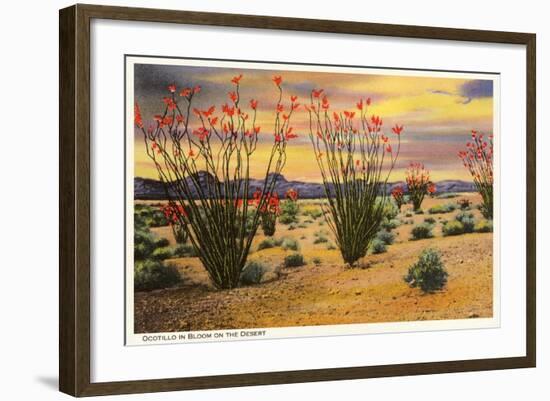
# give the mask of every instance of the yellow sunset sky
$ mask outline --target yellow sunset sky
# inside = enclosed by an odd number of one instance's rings
[[[229,101],[226,93],[234,89],[230,78],[243,73],[240,88],[241,104],[246,105],[253,98],[259,101],[257,124],[262,127],[261,139],[254,157],[251,172],[252,177],[259,177],[264,174],[266,161],[272,142],[272,133],[278,92],[272,80],[273,75],[282,75],[284,95],[283,103],[288,106],[290,95],[296,95],[302,105],[308,101],[311,90],[322,88],[330,99],[331,110],[338,111],[348,110],[357,111],[355,104],[361,98],[371,97],[372,103],[368,110],[368,115],[378,115],[384,119],[383,129],[396,146],[396,137],[390,130],[394,124],[404,125],[404,131],[401,135],[401,153],[396,167],[390,178],[390,182],[404,180],[404,170],[410,162],[422,162],[430,171],[433,180],[459,179],[469,181],[470,177],[457,156],[457,152],[463,149],[472,129],[490,134],[493,130],[494,105],[492,76],[482,79],[472,79],[422,76],[384,75],[384,69],[374,74],[354,74],[346,73],[202,67],[149,65],[134,65],[134,99],[139,104],[146,125],[152,122],[153,115],[163,112],[162,96],[168,96],[167,86],[173,82],[180,88],[201,84],[202,89],[194,106],[203,109],[215,104],[217,116],[221,113],[221,105]],[[308,114],[302,107],[293,117],[292,124],[299,137],[291,142],[287,149],[287,162],[282,174],[289,180],[320,182],[320,176],[308,135]],[[136,129],[134,137],[134,173],[136,177],[152,178],[157,179],[157,173],[146,155],[142,135]]]

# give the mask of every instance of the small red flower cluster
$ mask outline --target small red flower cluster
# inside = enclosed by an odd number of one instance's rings
[[[471,133],[472,137],[472,141],[466,143],[466,151],[458,151],[458,157],[462,160],[464,167],[468,168],[474,180],[487,182],[492,185],[493,179],[493,136],[489,135],[487,140],[484,139],[484,135],[472,129]]]
[[[186,212],[184,207],[180,205],[166,205],[161,208],[161,210],[165,217],[167,221],[171,224],[178,224],[183,220],[180,220],[180,216],[187,216],[187,212]]]
[[[253,198],[248,201],[250,205],[253,205],[260,208],[260,213],[267,213],[276,215],[280,215],[280,200],[278,195],[276,192],[272,193],[268,193],[264,195],[262,203],[262,193],[260,190],[256,190],[253,194]]]
[[[295,202],[298,198],[298,191],[292,188],[287,190],[285,195],[287,199],[291,199],[290,200]]]

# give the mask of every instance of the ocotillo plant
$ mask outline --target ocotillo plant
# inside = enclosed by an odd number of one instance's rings
[[[426,194],[428,194],[430,189],[433,184],[430,180],[430,173],[424,166],[422,163],[411,163],[406,171],[406,180],[409,197],[415,211],[421,209],[421,205]],[[435,191],[435,186],[433,188]]]
[[[437,189],[436,185],[432,182],[428,185],[427,192],[431,198],[435,197],[437,190]]]
[[[391,192],[392,197],[399,211],[401,210],[401,206],[406,203],[403,187],[401,185],[397,185],[399,186],[394,187]]]
[[[269,193],[265,195],[266,199],[260,207],[262,193],[260,191],[256,191],[253,196],[254,198],[252,203],[256,205],[259,209],[261,225],[263,231],[266,236],[272,236],[275,234],[277,217],[279,216],[280,212],[280,201],[277,193]]]
[[[371,99],[361,100],[357,103],[358,117],[355,111],[330,112],[330,101],[321,89],[311,91],[310,105],[306,107],[309,113],[310,130],[309,134],[321,175],[328,203],[326,217],[327,223],[334,235],[338,247],[345,262],[351,266],[355,265],[358,259],[366,255],[370,243],[376,234],[383,218],[384,207],[388,197],[386,187],[389,176],[395,165],[400,149],[400,136],[404,126],[396,126],[391,129],[397,137],[397,145],[395,150],[382,129],[383,121],[379,116],[367,117],[367,106],[371,104]]]
[[[464,167],[468,169],[474,181],[474,185],[482,197],[482,204],[481,211],[484,217],[488,219],[493,219],[493,136],[489,134],[487,142],[484,138],[484,135],[472,129],[472,141],[467,142],[465,151],[460,151],[458,155],[462,159]]]
[[[245,265],[252,241],[260,223],[260,211],[267,199],[265,195],[273,192],[278,177],[286,162],[286,148],[289,140],[296,137],[290,125],[290,118],[297,107],[295,96],[288,105],[289,112],[284,115],[282,79],[279,75],[273,78],[276,88],[276,104],[273,133],[267,159],[262,177],[261,197],[257,208],[251,207],[249,202],[250,176],[251,165],[258,166],[259,161],[254,159],[261,127],[256,124],[258,101],[253,99],[249,103],[249,113],[243,109],[239,88],[243,75],[232,78],[233,89],[228,93],[230,101],[222,105],[220,117],[214,115],[216,109],[214,105],[204,110],[195,107],[193,102],[202,90],[200,86],[187,86],[178,92],[175,83],[168,86],[169,95],[163,98],[164,105],[162,113],[154,117],[155,123],[146,128],[138,104],[135,104],[135,125],[142,134],[146,147],[146,153],[153,162],[170,201],[183,207],[186,213],[177,213],[177,218],[186,229],[191,243],[216,288],[233,288],[238,285],[240,275]]]
[[[185,209],[180,205],[173,204],[169,204],[162,207],[162,211],[166,220],[172,229],[173,235],[175,239],[178,244],[183,244],[187,242],[188,236],[187,231],[182,223],[182,220],[177,216],[186,214]]]

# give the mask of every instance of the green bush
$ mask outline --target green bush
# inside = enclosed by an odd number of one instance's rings
[[[447,213],[451,212],[455,210],[457,206],[453,203],[445,203],[447,204],[438,205],[431,207],[428,211],[429,214],[438,214]]]
[[[389,231],[394,229],[398,227],[401,223],[399,220],[395,219],[389,219],[385,218],[382,222],[381,224],[381,228],[382,228]]]
[[[174,257],[197,257],[198,255],[193,245],[189,244],[183,244],[176,246],[173,253]]]
[[[273,238],[265,238],[265,239],[261,241],[258,245],[257,250],[260,250],[272,248],[276,246]]]
[[[294,254],[287,255],[284,260],[284,266],[287,267],[297,267],[302,266],[306,264],[303,255],[299,253],[292,253]]]
[[[376,239],[377,239],[382,242],[386,245],[392,245],[395,239],[395,234],[390,231],[382,230],[377,233]]]
[[[429,238],[433,237],[433,233],[432,232],[433,226],[429,224],[425,223],[421,223],[421,224],[416,225],[412,228],[411,233],[413,241],[414,240]]]
[[[326,247],[327,250],[336,250],[337,248],[334,244],[329,242]]]
[[[142,229],[135,229],[134,234],[134,260],[144,260],[150,257],[151,253],[156,249],[155,239],[153,235],[148,228]]]
[[[317,257],[314,257],[312,260],[313,263],[318,266],[318,264],[319,266],[322,262],[321,258]]]
[[[474,217],[472,213],[463,212],[459,212],[455,217],[455,219],[461,223],[463,223],[462,224],[464,228],[464,233],[472,233],[474,230],[475,225],[475,221]]]
[[[475,232],[482,233],[493,232],[493,224],[491,220],[481,220],[475,225],[474,230]]]
[[[147,291],[155,289],[169,288],[179,284],[182,280],[182,279],[177,269],[171,265],[165,265],[160,261],[154,260],[137,261],[134,266],[134,287],[135,291]]]
[[[448,236],[459,235],[464,233],[464,226],[460,221],[456,220],[452,221],[450,221],[444,224],[442,228],[442,232],[444,236]]]
[[[165,238],[160,238],[155,242],[155,246],[158,248],[165,247],[169,246],[169,240]]]
[[[266,266],[259,262],[253,261],[248,262],[241,274],[240,279],[241,283],[245,285],[251,285],[260,283],[262,278],[267,271],[268,270]]]
[[[411,212],[407,212],[405,215],[405,217],[409,217],[407,218],[413,217],[413,214]]]
[[[296,225],[294,224],[290,224],[288,228],[288,231],[291,231],[296,229]]]
[[[436,224],[436,220],[432,217],[426,217],[425,219],[424,217],[424,222],[428,224]]]
[[[298,241],[293,238],[284,238],[282,242],[282,248],[285,250],[292,250],[296,251],[299,249],[299,245]]]
[[[287,200],[281,203],[281,214],[278,221],[282,224],[290,224],[298,222],[298,214],[299,210],[298,203],[294,201]]]
[[[423,292],[431,292],[443,288],[446,284],[448,275],[442,262],[440,253],[436,250],[432,249],[425,249],[420,255],[418,261],[409,267],[408,273],[403,279],[412,287],[420,287]]]
[[[163,247],[161,248],[157,248],[152,252],[151,257],[152,259],[159,260],[163,260],[168,259],[174,256],[172,249],[171,249],[167,247]]]
[[[375,238],[372,243],[371,246],[372,253],[375,254],[385,253],[387,250],[386,243],[383,241],[377,238]]]
[[[326,243],[328,242],[328,240],[324,235],[320,235],[316,237],[313,243],[315,244]]]
[[[282,224],[288,225],[291,224],[299,222],[297,218],[298,217],[287,214],[284,213],[279,216],[279,222]]]
[[[424,214],[424,211],[421,209],[415,209],[414,212],[415,214],[420,215]]]
[[[392,202],[388,200],[387,200],[384,205],[383,212],[382,212],[385,219],[390,220],[395,219],[399,213],[399,210],[396,205]]]

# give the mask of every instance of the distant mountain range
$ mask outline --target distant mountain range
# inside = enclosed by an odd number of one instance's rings
[[[287,190],[292,189],[297,190],[300,198],[305,198],[309,199],[325,197],[325,193],[323,185],[319,183],[310,183],[299,181],[288,181],[283,175],[279,175],[275,189],[279,196],[283,198]],[[136,177],[134,180],[134,198],[140,200],[161,200],[167,198],[163,184],[158,180]],[[471,192],[475,191],[473,183],[459,180],[444,180],[435,183],[438,193],[455,192]],[[205,172],[198,172],[198,181],[205,192],[208,185],[208,180],[213,180],[212,176]],[[249,197],[257,189],[263,188],[263,180],[250,179],[250,184]],[[396,182],[392,183],[388,183],[387,190],[391,191],[395,186],[402,185],[406,187],[404,182]],[[193,191],[193,196],[197,197],[197,191],[190,178],[186,178],[190,187]]]

